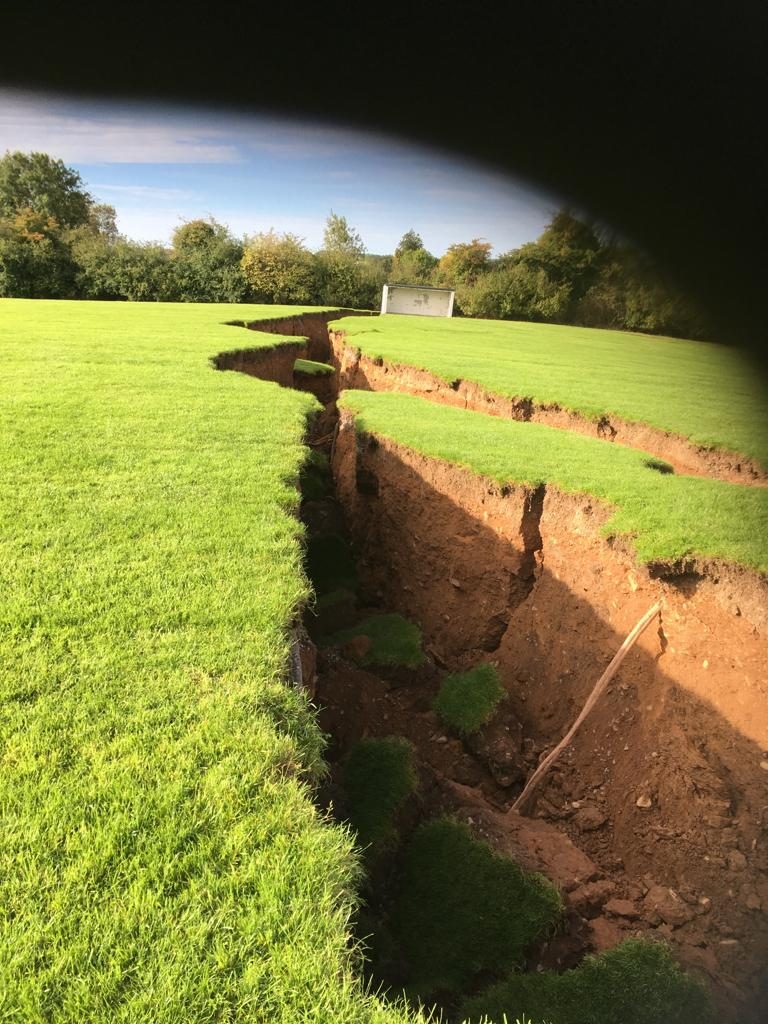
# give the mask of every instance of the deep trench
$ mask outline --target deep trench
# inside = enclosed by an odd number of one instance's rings
[[[294,357],[332,361],[327,329],[328,313],[307,340],[269,350],[247,349],[221,354],[213,363],[313,393],[324,407],[311,424],[307,445],[312,454],[302,477],[301,515],[307,534],[307,568],[318,598],[305,612],[294,673],[310,689],[328,745],[329,777],[317,796],[320,807],[340,822],[350,821],[345,774],[351,752],[364,739],[400,736],[412,743],[418,784],[395,815],[397,841],[374,853],[362,851],[366,872],[354,934],[366,950],[365,972],[374,987],[397,996],[404,990],[440,1007],[450,1022],[464,999],[494,981],[499,972],[480,969],[465,980],[461,990],[420,989],[391,929],[403,877],[403,852],[421,824],[447,814],[468,824],[473,834],[525,868],[545,873],[564,892],[565,912],[558,930],[528,945],[524,969],[564,971],[632,934],[651,933],[673,943],[682,961],[710,984],[724,1020],[759,1021],[768,995],[768,928],[754,928],[755,915],[745,917],[735,897],[754,901],[768,867],[768,847],[742,826],[751,814],[768,835],[768,814],[760,810],[762,793],[746,795],[743,772],[733,779],[734,764],[757,763],[762,752],[723,728],[715,716],[659,677],[658,662],[669,646],[662,628],[655,658],[640,657],[604,702],[591,752],[568,750],[526,818],[506,814],[529,776],[574,717],[581,678],[594,679],[594,665],[618,644],[587,600],[570,607],[553,569],[545,571],[541,516],[557,509],[545,488],[488,491],[490,506],[520,509],[514,545],[480,524],[477,511],[448,501],[422,481],[420,461],[355,431],[338,417],[338,374],[317,377],[293,373]],[[443,725],[432,704],[446,674],[499,660],[514,684],[496,716],[478,734],[463,738]],[[619,804],[603,779],[617,762],[611,737],[618,729],[656,749],[656,783],[669,799],[670,811],[660,824],[636,823]],[[423,630],[426,661],[418,667],[367,665],[365,641],[332,638],[370,616],[396,613],[417,621]],[[429,547],[431,513],[456,517],[431,562],[450,541],[464,560],[445,565],[440,590],[420,563],[419,550]],[[750,864],[749,893],[729,876],[717,884],[733,884],[715,921],[708,918],[719,865],[737,864],[737,852],[760,841],[754,873]],[[643,721],[642,685],[651,673],[682,724],[667,726],[668,741]],[[567,613],[581,637],[566,661],[537,652],[534,624],[548,614],[550,644],[561,635],[557,615]],[[595,511],[585,504],[565,508],[565,530],[592,528]],[[368,529],[366,524],[400,515],[398,549]],[[706,580],[687,590],[668,567],[651,568],[648,578],[666,581],[686,599],[694,598]],[[402,509],[391,494],[395,479],[424,501]],[[491,596],[479,620],[471,572]],[[418,590],[426,587],[437,605],[422,622]],[[593,570],[610,592],[610,566],[598,565]],[[537,699],[536,687],[562,690],[562,697]],[[680,877],[697,868],[696,886],[680,884]],[[666,889],[655,881],[662,870],[677,887]],[[646,906],[663,889],[669,905]],[[635,782],[640,769],[631,764],[624,777]],[[667,842],[681,836],[679,853]],[[307,334],[304,317],[294,331]],[[746,957],[739,942],[751,942]]]
[[[404,992],[437,1006],[446,1021],[464,1019],[457,1015],[462,1002],[504,974],[480,968],[459,989],[420,989],[412,967],[402,952],[392,923],[403,884],[405,850],[420,825],[448,816],[474,824],[470,808],[463,807],[460,791],[451,790],[451,779],[483,790],[497,810],[511,805],[537,763],[542,747],[524,733],[510,711],[491,728],[462,740],[442,723],[433,706],[446,666],[428,653],[420,666],[365,664],[365,645],[354,638],[342,644],[332,639],[373,616],[400,614],[405,610],[384,596],[356,556],[331,468],[339,424],[334,379],[325,381],[299,380],[297,384],[327,402],[325,411],[315,417],[307,440],[317,465],[319,455],[328,459],[328,471],[316,466],[302,486],[301,517],[306,529],[308,571],[317,599],[304,613],[303,626],[313,645],[316,659],[314,693],[320,726],[329,738],[327,754],[331,774],[317,795],[318,806],[340,823],[350,822],[345,775],[351,753],[364,738],[405,738],[412,746],[418,785],[395,812],[396,841],[362,850],[366,872],[360,896],[362,904],[354,923],[354,936],[365,951],[364,980],[386,998],[399,998]],[[510,612],[530,595],[542,542],[538,527],[546,488],[533,488],[526,499],[521,528],[524,552],[518,572],[509,575],[508,607]],[[524,969],[575,967],[590,948],[576,915],[566,916],[555,942],[545,939],[529,943]],[[479,646],[492,655],[509,624],[509,614],[492,617]],[[377,476],[360,467],[354,476],[357,493],[374,502],[380,494]],[[361,442],[375,449],[375,438]],[[328,571],[331,558],[339,572]],[[339,596],[330,605],[324,602],[329,596]]]

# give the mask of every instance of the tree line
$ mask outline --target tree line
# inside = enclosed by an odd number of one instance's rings
[[[117,232],[115,208],[95,202],[76,171],[46,154],[10,152],[0,159],[0,297],[72,298],[139,301],[246,302],[378,308],[384,283],[449,287],[456,290],[455,312],[463,316],[573,324],[669,334],[693,338],[715,337],[702,312],[670,285],[637,249],[567,210],[558,211],[537,240],[494,258],[490,242],[480,239],[451,245],[439,259],[428,251],[414,229],[406,232],[392,255],[369,255],[360,236],[341,214],[329,213],[321,249],[312,252],[297,235],[270,230],[239,239],[215,219],[192,219],[176,228],[170,246],[132,241]]]

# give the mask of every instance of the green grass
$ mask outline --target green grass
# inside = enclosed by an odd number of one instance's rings
[[[390,845],[395,836],[395,816],[398,809],[415,788],[416,780],[411,743],[399,737],[362,739],[351,751],[344,770],[344,779],[350,821],[357,834],[359,843],[364,847],[371,846],[378,850]]]
[[[294,372],[302,373],[308,375],[314,376],[331,375],[336,372],[334,367],[325,363],[302,358],[295,360],[294,367]]]
[[[578,968],[559,974],[549,972],[516,974],[468,1002],[463,1009],[464,1017],[475,1024],[491,1021],[497,1024],[521,1014],[535,1022],[552,1022],[556,1024],[710,1024],[715,1018],[711,1001],[701,985],[683,972],[665,945],[640,939],[629,939],[601,956],[589,956]]]
[[[302,437],[314,398],[245,376],[211,370],[209,356],[243,345],[244,332],[220,321],[292,313],[279,308],[4,300],[0,304],[0,358],[2,365],[0,503],[0,1019],[13,1024],[163,1024],[405,1021],[409,1015],[366,996],[358,979],[359,957],[349,935],[359,869],[350,834],[321,819],[308,788],[323,771],[321,737],[307,700],[285,684],[292,620],[310,592],[303,570],[296,484],[304,457]]]
[[[615,508],[604,532],[628,538],[641,561],[669,561],[692,555],[715,557],[767,572],[768,568],[768,490],[693,477],[662,474],[647,465],[647,453],[539,424],[518,422],[437,404],[406,394],[345,391],[340,406],[356,413],[357,429],[381,435],[424,454],[462,466],[502,484],[514,482],[535,486],[545,483],[568,493],[592,494]]]
[[[560,894],[544,877],[524,872],[514,861],[496,854],[487,844],[473,839],[467,827],[445,818],[427,823],[417,831],[405,849],[402,880],[392,914],[392,932],[412,972],[408,989],[426,998],[438,993],[444,996],[463,991],[482,972],[504,973],[521,963],[529,946],[555,928],[563,911]]]
[[[504,695],[504,691],[495,668],[489,664],[483,664],[465,672],[452,674],[444,679],[434,703],[435,710],[446,725],[462,734],[472,734],[488,721]]]
[[[421,646],[421,631],[417,626],[396,613],[371,616],[354,626],[338,632],[327,638],[326,644],[330,646],[341,645],[359,636],[367,636],[371,641],[371,647],[361,660],[361,664],[373,666],[403,666],[415,669],[426,661]]]
[[[426,369],[448,382],[460,379],[475,381],[489,391],[507,397],[530,397],[541,403],[555,403],[594,419],[606,413],[677,433],[700,445],[720,447],[747,455],[768,466],[768,410],[759,377],[738,351],[715,344],[621,332],[554,325],[390,315],[373,318],[345,317],[330,325],[344,330],[352,343],[367,355]]]

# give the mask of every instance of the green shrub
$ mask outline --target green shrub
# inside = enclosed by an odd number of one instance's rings
[[[350,547],[344,538],[336,533],[309,539],[306,558],[307,572],[317,593],[321,594],[340,588],[355,589],[357,581],[356,568]]]
[[[407,740],[397,737],[362,739],[351,751],[344,772],[350,822],[356,831],[361,845],[381,847],[388,844],[394,836],[394,820],[397,810],[416,785],[416,775],[413,763],[413,749]]]
[[[520,963],[530,945],[555,927],[563,910],[559,892],[541,876],[524,872],[514,861],[496,854],[488,845],[473,838],[465,826],[445,818],[428,823],[418,830],[405,851],[402,882],[392,915],[392,930],[412,971],[410,990],[425,999],[438,993],[460,993],[482,971],[507,972]]]
[[[576,969],[559,974],[548,972],[513,975],[468,1002],[463,1011],[463,1019],[474,1022],[490,1020],[501,1024],[504,1017],[524,1013],[537,1022],[552,1021],[558,1024],[706,1024],[714,1019],[711,1002],[702,985],[686,974],[674,960],[665,944],[639,939],[628,939],[619,946],[599,956],[590,956]]]
[[[357,625],[339,632],[330,637],[327,642],[331,646],[343,644],[359,636],[368,636],[371,641],[371,647],[361,660],[362,665],[401,666],[415,668],[424,663],[425,657],[421,648],[421,632],[419,628],[398,614],[383,614],[370,617]]]
[[[495,668],[489,664],[482,664],[469,671],[448,676],[443,682],[434,703],[434,708],[444,723],[461,734],[468,734],[474,732],[487,722],[504,695],[504,691]]]

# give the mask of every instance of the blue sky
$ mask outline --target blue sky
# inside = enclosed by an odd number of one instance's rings
[[[433,254],[440,255],[452,243],[479,237],[490,241],[498,254],[536,237],[559,204],[555,198],[464,160],[386,137],[335,126],[201,109],[83,100],[0,89],[0,150],[44,151],[78,169],[93,196],[116,207],[119,229],[130,238],[167,242],[174,228],[185,219],[211,216],[224,223],[238,236],[272,228],[300,235],[312,249],[321,245],[324,222],[331,209],[343,215],[359,231],[369,252],[391,252],[406,229],[415,228]]]

